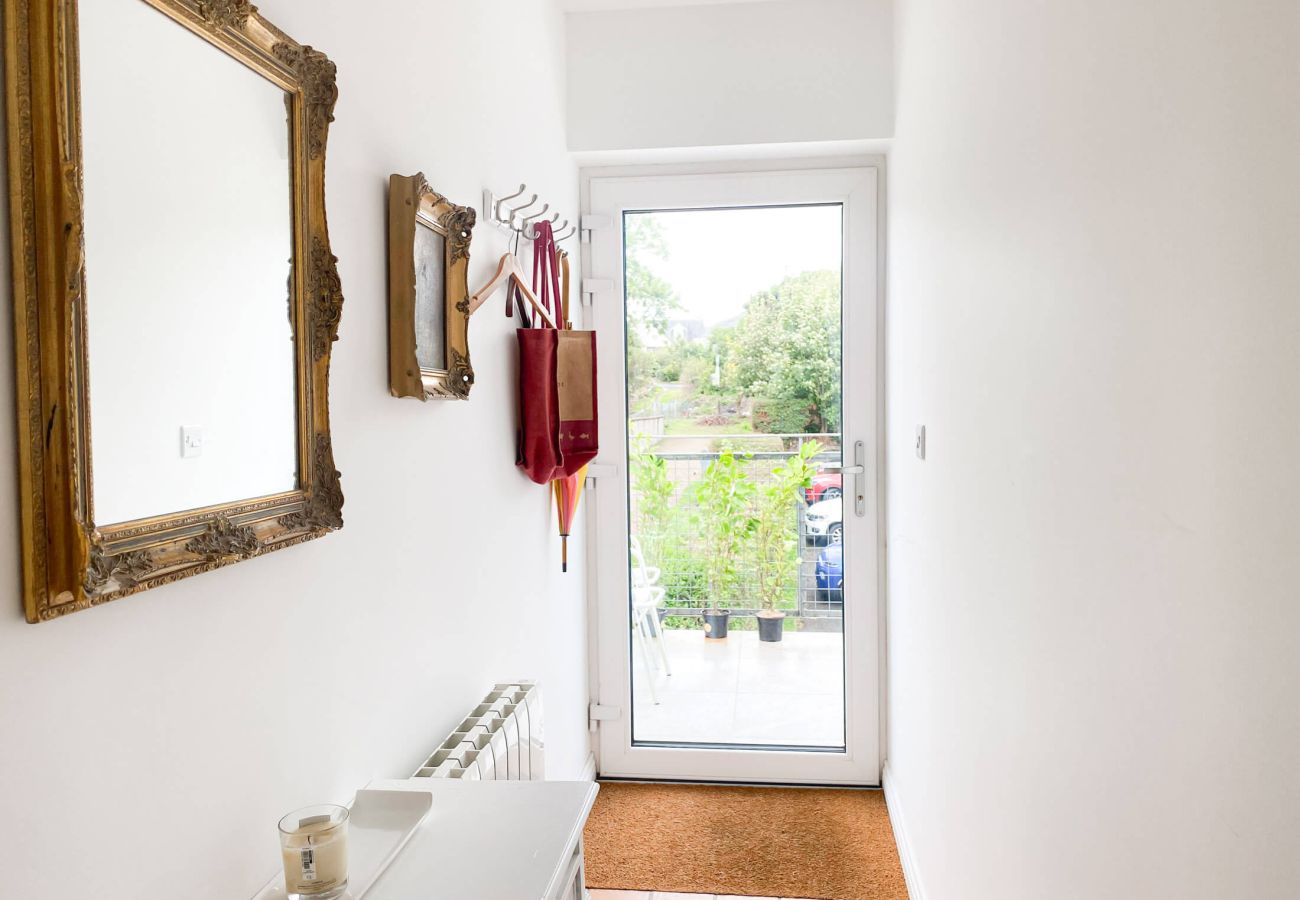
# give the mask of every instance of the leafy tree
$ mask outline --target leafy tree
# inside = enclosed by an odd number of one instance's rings
[[[672,285],[655,272],[656,265],[667,261],[669,254],[661,223],[651,215],[642,214],[629,217],[625,235],[626,256],[625,275],[629,340],[640,339],[642,334],[651,332],[666,337],[671,313],[681,308],[680,301]]]
[[[809,486],[817,468],[810,461],[822,449],[816,440],[809,440],[793,455],[772,470],[754,499],[754,526],[751,544],[757,590],[764,610],[775,610],[779,601],[791,596],[796,585],[799,562],[798,533],[794,518],[800,492]]]
[[[735,387],[748,395],[783,401],[800,401],[808,408],[808,432],[835,432],[840,425],[840,277],[833,271],[823,270],[793,276],[750,299],[735,330],[730,357]]]
[[[670,312],[680,308],[680,301],[672,286],[655,272],[655,266],[666,261],[669,255],[661,224],[651,215],[628,216],[625,234],[625,281],[626,301],[629,399],[634,409],[644,400],[655,380],[661,376],[659,355],[644,347],[644,335],[649,334],[667,335]]]
[[[651,565],[662,565],[664,546],[669,535],[674,507],[674,485],[665,459],[651,451],[649,439],[642,435],[634,438],[633,451],[630,456],[632,483],[632,489],[637,501],[638,522],[637,533],[645,556]]]
[[[670,382],[686,381],[693,383],[687,376],[697,368],[697,362],[702,360],[707,351],[703,346],[684,340],[673,340],[669,345],[658,350],[659,370],[664,380]]]
[[[816,432],[813,422],[814,414],[811,404],[806,400],[794,398],[786,398],[774,399],[763,398],[754,400],[751,415],[751,423],[755,432],[773,434],[794,434]]]
[[[736,595],[740,580],[738,563],[746,547],[746,542],[756,526],[751,507],[757,488],[741,465],[751,457],[726,450],[709,463],[702,476],[692,487],[696,507],[692,513],[692,524],[701,539],[709,590],[710,609],[723,610]]]

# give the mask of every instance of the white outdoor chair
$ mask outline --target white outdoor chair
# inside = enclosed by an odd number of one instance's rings
[[[666,595],[665,589],[657,583],[661,573],[659,568],[646,565],[643,553],[637,538],[630,539],[631,568],[631,588],[634,638],[649,676],[648,685],[653,703],[658,704],[654,683],[655,666],[648,645],[652,641],[656,646],[665,676],[671,676],[672,672],[658,612],[661,603]]]

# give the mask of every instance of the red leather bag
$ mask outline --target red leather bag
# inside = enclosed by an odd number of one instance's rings
[[[551,328],[540,316],[529,318],[523,304],[518,305],[527,325],[518,329],[520,429],[516,464],[536,483],[544,484],[576,473],[596,456],[599,447],[596,380],[596,350],[595,331]],[[560,307],[558,253],[549,222],[535,225],[533,291],[557,322],[564,323],[564,311]]]

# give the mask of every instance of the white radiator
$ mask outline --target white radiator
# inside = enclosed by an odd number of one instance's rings
[[[498,683],[411,777],[456,778],[479,780],[544,780],[544,740],[540,686],[533,682]]]

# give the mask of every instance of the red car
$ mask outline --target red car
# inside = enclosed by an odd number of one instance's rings
[[[811,486],[805,489],[805,499],[809,505],[823,500],[836,498],[842,496],[842,475],[838,473],[820,473],[813,476]]]

